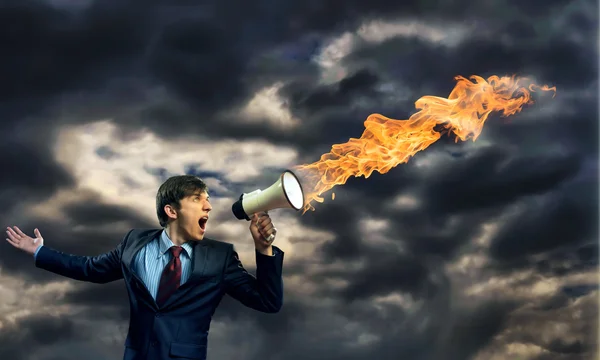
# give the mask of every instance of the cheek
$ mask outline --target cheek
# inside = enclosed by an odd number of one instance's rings
[[[181,219],[181,223],[183,227],[188,228],[192,227],[196,222],[197,224],[197,220],[193,220],[195,219],[193,217],[188,215],[189,216],[182,217]]]

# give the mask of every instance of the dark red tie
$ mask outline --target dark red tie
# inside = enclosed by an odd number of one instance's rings
[[[174,246],[168,249],[172,251],[173,257],[165,267],[162,273],[157,296],[157,305],[162,306],[167,299],[179,288],[181,279],[181,262],[179,257],[183,248],[179,246]]]

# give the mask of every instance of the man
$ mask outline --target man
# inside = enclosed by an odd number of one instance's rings
[[[105,254],[93,257],[77,256],[63,253],[45,246],[43,237],[38,229],[34,230],[35,238],[26,235],[16,226],[7,230],[9,243],[35,257],[35,266],[73,279],[102,284],[124,278],[130,301],[130,319],[129,330],[125,343],[124,360],[157,359],[206,359],[207,337],[212,317],[224,294],[228,294],[246,306],[262,312],[275,313],[280,310],[283,300],[283,287],[282,274],[283,252],[271,244],[277,231],[267,213],[254,214],[250,223],[250,232],[254,240],[257,268],[255,277],[246,272],[232,245],[204,237],[211,207],[206,184],[197,176],[183,175],[169,178],[159,188],[156,198],[156,210],[161,229],[132,229],[115,249]]]

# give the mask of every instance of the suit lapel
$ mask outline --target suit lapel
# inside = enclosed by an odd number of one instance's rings
[[[138,252],[147,244],[158,236],[159,236],[163,229],[158,229],[155,231],[151,231],[146,235],[138,239],[133,239],[133,243],[131,247],[127,247],[123,255],[123,261],[126,266],[134,278],[145,297],[147,302],[153,307],[157,307],[155,300],[152,297],[147,287],[143,281],[139,276],[135,270],[134,264],[135,258]]]
[[[198,281],[202,277],[206,270],[210,246],[204,241],[195,241],[192,243],[193,249],[193,256],[191,265],[192,267],[192,271],[188,280],[173,293],[168,300],[164,303],[163,307],[167,307],[176,302],[181,298],[185,297]]]
[[[136,276],[137,276],[134,270],[134,263],[135,257],[140,250],[152,240],[156,238],[164,229],[157,229],[157,230],[150,232],[146,235],[138,240],[133,243],[131,247],[128,247],[125,251],[123,255],[123,259],[125,260],[125,263],[131,272]]]
[[[189,279],[183,286],[189,283],[193,280],[203,275],[206,269],[207,264],[208,254],[209,247],[206,242],[198,241],[200,242],[193,242],[193,246],[194,250],[193,252],[192,267],[192,272]]]

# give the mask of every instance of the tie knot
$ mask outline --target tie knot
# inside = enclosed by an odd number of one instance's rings
[[[174,246],[170,248],[171,251],[174,256],[174,257],[178,258],[183,249],[181,246]]]

